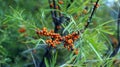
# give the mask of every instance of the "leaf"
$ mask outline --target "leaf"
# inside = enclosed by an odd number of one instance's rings
[[[90,41],[87,40],[87,41],[89,44],[89,45],[98,57],[100,61],[103,61],[100,55],[99,54]]]
[[[45,59],[45,63],[46,67],[50,67],[47,59],[45,57],[44,61]]]
[[[115,33],[107,30],[101,30],[102,32],[112,35]]]
[[[1,45],[0,48],[0,53],[5,56],[7,55],[7,51],[5,49],[5,47],[4,49]]]
[[[97,26],[100,27],[112,22],[115,22],[115,20],[112,20],[105,22]]]

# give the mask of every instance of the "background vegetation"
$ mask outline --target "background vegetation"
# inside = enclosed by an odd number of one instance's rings
[[[112,67],[119,67],[120,61],[119,62],[120,57],[120,53],[112,57],[110,57],[111,54],[118,44],[117,35],[116,30],[117,32],[117,24],[118,18],[117,18],[119,11],[120,6],[120,2],[116,1],[115,4],[111,5],[112,6],[107,6],[107,4],[109,4],[102,0],[99,3],[100,5],[95,12],[93,16],[93,18],[89,26],[84,32],[85,33],[80,33],[80,38],[76,41],[74,42],[75,48],[79,49],[79,53],[76,55],[74,55],[74,51],[69,51],[65,48],[63,46],[59,46],[55,49],[51,49],[50,52],[49,56],[51,56],[51,58],[45,58],[44,55],[48,49],[46,46],[46,42],[44,41],[48,38],[44,37],[39,37],[36,33],[36,29],[41,29],[45,27],[49,30],[54,29],[54,26],[50,11],[52,11],[49,7],[49,5],[48,0],[0,0],[0,67],[44,67],[44,63],[46,67],[67,67],[71,66],[76,67],[101,67],[99,66],[105,67],[103,66]],[[64,1],[63,5],[58,3],[61,9],[56,11],[61,12],[64,16],[71,18],[69,19],[71,20],[64,23],[61,24],[64,28],[64,29],[62,33],[67,32],[67,34],[70,33],[83,29],[91,13],[93,7],[96,0],[76,0],[70,4],[70,6],[67,10],[67,6],[70,2],[70,0],[64,0],[63,3]],[[21,33],[20,30],[22,28],[26,29],[24,33]],[[43,66],[40,66],[41,62],[43,62]],[[88,7],[87,8],[87,9],[84,8]]]

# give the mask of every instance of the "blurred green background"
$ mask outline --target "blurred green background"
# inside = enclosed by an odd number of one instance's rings
[[[39,44],[44,44],[46,38],[38,37],[35,31],[38,28],[42,29],[40,28],[47,27],[49,31],[50,30],[54,28],[54,23],[53,25],[51,16],[50,12],[51,10],[49,7],[48,0],[0,0],[0,67],[34,67],[33,59],[31,56],[31,50],[32,52],[36,52],[34,55],[36,62],[41,62],[45,49],[37,48]],[[82,34],[83,39],[82,40],[80,39],[75,43],[77,48],[78,46],[82,47],[80,48],[81,50],[79,55],[83,56],[83,60],[82,58],[81,62],[77,56],[77,62],[76,60],[75,66],[77,65],[78,67],[83,65],[83,67],[85,66],[89,67],[90,64],[92,66],[90,67],[95,67],[100,66],[103,62],[105,60],[107,60],[109,64],[109,66],[113,64],[112,63],[113,59],[117,57],[118,58],[119,54],[110,61],[109,60],[107,55],[105,58],[101,58],[107,49],[108,51],[108,47],[106,46],[110,46],[111,47],[110,40],[111,40],[109,36],[110,35],[112,35],[116,40],[116,22],[118,13],[120,6],[119,1],[117,0],[114,1],[116,2],[110,2],[106,0],[107,1],[100,1],[100,6],[95,13],[92,20],[93,23],[90,24],[89,29],[85,31],[86,32]],[[66,16],[70,17],[71,20],[72,18],[71,24],[66,25],[64,24],[62,25],[66,28],[65,29],[64,31],[68,31],[70,33],[73,31],[81,30],[86,22],[88,18],[90,15],[93,4],[97,0],[90,0],[92,1],[84,0],[76,0],[67,11],[66,7],[69,2],[69,0],[65,0],[63,5],[60,5],[61,9],[62,8],[60,12],[61,12]],[[55,67],[61,66],[70,61],[74,57],[71,52],[70,52],[65,49],[58,49],[58,57]],[[87,59],[91,61],[97,60],[101,62],[98,63],[96,62],[91,63],[88,61],[89,63],[85,65],[84,62],[87,61]],[[25,33],[21,33],[20,34],[19,29],[23,27],[24,27],[26,31]],[[88,7],[88,12],[87,14],[83,14],[83,11],[86,6]],[[85,44],[92,44],[93,48],[92,48],[88,45]],[[77,16],[78,18],[79,19],[75,19],[74,16]],[[110,52],[111,52],[113,48],[111,48],[110,47]],[[35,48],[35,51],[32,49]],[[96,51],[94,52],[94,48]],[[102,59],[102,61],[100,61],[100,60]],[[92,49],[93,49],[93,50],[89,50]],[[65,56],[63,55],[66,54]]]

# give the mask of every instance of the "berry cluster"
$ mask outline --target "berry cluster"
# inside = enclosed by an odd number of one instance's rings
[[[73,34],[69,34],[65,36],[63,36],[63,37],[65,44],[64,42],[64,47],[68,49],[69,50],[74,48],[74,44],[73,44],[75,40],[77,40],[79,37],[80,36],[76,33],[71,33]]]
[[[50,46],[54,48],[58,45],[62,43],[64,43],[64,47],[68,49],[69,50],[73,50],[74,48],[74,44],[73,44],[75,40],[77,40],[79,38],[79,34],[74,32],[74,33],[66,35],[67,36],[61,36],[60,34],[56,33],[55,34],[53,30],[48,31],[45,27],[41,30],[36,30],[36,33],[39,35],[45,36],[49,36],[51,39],[46,40],[46,43]]]
[[[62,40],[62,38],[60,34],[56,33],[55,34],[53,30],[48,31],[45,27],[41,30],[37,30],[36,32],[38,35],[42,35],[51,37],[51,39],[46,40],[46,43],[50,45],[48,46],[56,47],[56,45],[60,44]]]

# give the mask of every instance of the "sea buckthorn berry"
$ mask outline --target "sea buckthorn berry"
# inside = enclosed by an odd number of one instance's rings
[[[63,1],[61,0],[57,3],[62,4],[63,4]]]
[[[58,44],[62,43],[58,41],[57,44]]]
[[[94,3],[93,3],[97,9],[100,5],[95,3]]]
[[[40,34],[43,35],[45,33],[42,31],[40,31]]]
[[[88,12],[85,8],[83,11],[83,14],[87,14]]]
[[[49,36],[49,33],[46,33],[46,36]]]
[[[48,34],[45,32],[42,34],[46,36]]]
[[[47,30],[46,27],[43,27],[42,30]]]
[[[72,35],[70,34],[67,35],[70,37],[72,37]]]
[[[70,51],[70,47],[68,45],[67,47],[68,51]]]
[[[46,43],[50,43],[50,40],[46,40]]]
[[[63,39],[64,38],[60,37],[59,40],[62,41]]]
[[[38,34],[39,36],[40,32],[39,29],[38,31],[37,29],[36,34]]]
[[[66,41],[69,37],[67,36],[65,36]]]
[[[75,49],[74,52],[75,55],[78,55],[79,53],[78,49]]]
[[[54,30],[50,30],[50,33],[54,33]]]
[[[47,30],[44,26],[42,30],[43,32],[47,32]]]
[[[58,7],[60,6],[56,6],[56,9],[60,8]]]
[[[73,31],[72,36],[77,34],[74,32]]]
[[[74,40],[70,39],[67,41],[69,44],[73,43],[73,41]]]
[[[49,44],[53,47],[55,47],[57,46],[53,43]]]
[[[22,26],[19,30],[20,33],[22,33],[26,32],[26,29],[23,27]]]
[[[79,37],[79,35],[76,35],[74,38],[74,40],[78,39]]]
[[[49,33],[49,36],[52,36],[52,33]]]
[[[53,3],[52,4],[51,2],[50,7],[54,8],[52,7],[54,6]]]

